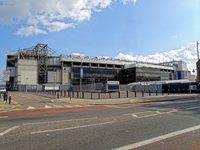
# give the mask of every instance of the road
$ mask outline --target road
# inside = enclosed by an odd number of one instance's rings
[[[25,150],[29,149],[30,150],[53,150],[55,149],[64,150],[68,149],[73,150],[91,150],[132,149],[149,150],[172,149],[188,150],[193,149],[195,150],[200,149],[200,101],[199,96],[195,98],[181,101],[149,103],[133,105],[122,105],[100,106],[90,107],[90,109],[79,108],[75,108],[61,112],[45,114],[43,113],[26,115],[26,113],[18,115],[17,114],[8,113],[8,116],[0,116],[0,150],[11,150],[16,149]]]

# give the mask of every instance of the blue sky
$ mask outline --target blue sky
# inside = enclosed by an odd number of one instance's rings
[[[42,1],[46,2],[46,0],[18,0],[0,0],[0,59],[2,60],[0,66],[0,71],[5,70],[5,55],[7,50],[17,50],[20,48],[30,47],[38,43],[46,43],[59,54],[70,54],[74,52],[81,53],[91,56],[106,56],[115,57],[120,53],[131,55],[140,55],[144,56],[157,53],[167,52],[173,49],[179,48],[186,45],[191,42],[196,41],[200,39],[200,0],[121,0],[93,0],[92,2],[88,1],[74,0],[66,0],[62,4],[62,0],[50,0],[45,9],[44,10]],[[59,9],[59,15],[57,15]]]

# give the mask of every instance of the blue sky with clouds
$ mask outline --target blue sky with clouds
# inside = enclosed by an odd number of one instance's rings
[[[1,73],[5,66],[5,55],[7,50],[15,50],[22,48],[30,47],[38,43],[46,43],[59,54],[83,53],[83,54],[91,56],[105,56],[116,57],[120,54],[135,56],[147,56],[153,54],[167,52],[173,49],[178,49],[186,45],[189,43],[200,39],[200,0],[115,0],[47,0],[20,0],[0,0],[0,57],[1,61],[0,68]],[[194,59],[194,49],[192,55]],[[183,55],[189,55],[187,53]]]

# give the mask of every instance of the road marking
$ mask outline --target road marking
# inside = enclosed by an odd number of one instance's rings
[[[190,110],[200,108],[200,107],[189,107],[191,108],[186,108],[186,110]]]
[[[9,116],[0,116],[0,119],[7,118]]]
[[[73,105],[73,107],[83,107],[80,105]]]
[[[59,131],[70,130],[83,128],[95,126],[99,126],[103,125],[110,124],[114,123],[116,121],[108,121],[110,122],[105,122],[96,124],[92,124],[80,126],[70,127],[66,128],[62,128],[50,130],[45,130],[41,131],[31,132],[31,134],[38,134],[43,133],[54,132]]]
[[[154,111],[158,114],[163,114],[159,111]]]
[[[123,114],[126,115],[130,115],[136,118],[140,118],[138,119],[142,118],[146,118],[148,117],[155,116],[165,114],[174,113],[172,112],[177,112],[178,110],[177,109],[173,109],[173,110],[163,112],[157,111],[147,111],[135,113],[127,114]],[[153,114],[149,114],[141,116],[138,116],[143,113],[155,113]]]
[[[138,116],[136,114],[132,113],[131,115],[134,117],[138,118]]]
[[[159,115],[160,114],[151,114],[149,115],[141,116],[137,116],[137,118],[146,118]]]
[[[55,121],[41,122],[27,123],[23,124],[24,126],[31,125],[36,125],[45,124],[52,123],[65,122],[79,121],[91,120],[96,119],[98,119],[98,117],[92,117],[90,118],[85,118],[75,119],[65,120]]]
[[[128,145],[118,148],[113,149],[115,150],[128,150],[141,147],[146,145],[154,143],[160,141],[180,135],[186,133],[200,129],[200,125],[196,125],[198,126],[191,127],[181,130],[173,132],[163,135],[149,139],[135,143]]]
[[[56,108],[62,108],[64,106],[53,104],[54,103],[50,103],[48,104]]]
[[[45,108],[53,108],[51,106],[47,105],[45,105]]]
[[[64,105],[64,107],[70,108],[74,107],[71,105]]]
[[[35,109],[35,107],[30,106],[26,109],[29,110]]]
[[[156,112],[154,111],[146,111],[142,112],[137,112],[136,114],[149,113]]]
[[[0,136],[2,136],[12,131],[13,130],[14,130],[20,127],[21,126],[14,126],[0,133]]]

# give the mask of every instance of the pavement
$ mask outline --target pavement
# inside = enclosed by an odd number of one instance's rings
[[[37,110],[22,110],[25,111],[17,116],[17,112],[0,117],[0,144],[2,150],[11,150],[15,149],[26,150],[26,149],[33,150],[43,149],[44,150],[56,150],[54,149],[64,150],[68,149],[73,150],[122,150],[134,149],[139,150],[158,150],[162,149],[183,150],[199,150],[200,140],[200,101],[199,97],[195,97],[182,100],[181,98],[175,101],[168,101],[148,103],[140,103],[136,105],[130,104],[122,104],[109,107],[107,106],[87,106],[88,110],[84,107],[65,109],[66,110],[59,113],[37,114],[32,114],[28,115],[24,112],[36,111]],[[49,111],[53,111],[55,109],[46,109]]]
[[[60,100],[67,102],[71,104],[79,104],[96,105],[112,105],[129,104],[133,104],[149,102],[154,102],[171,101],[180,100],[193,98],[198,96],[200,94],[177,94],[175,95],[168,95],[145,97],[128,98],[112,99],[103,99],[99,100],[97,99],[93,100],[89,99],[78,99],[72,98],[71,100],[68,98],[64,98]]]
[[[175,101],[181,99],[181,100],[194,98],[195,97],[199,95],[197,94],[187,94],[165,95],[146,97],[127,98],[109,99],[88,99],[66,98],[62,97],[59,99],[57,99],[53,96],[44,94],[36,93],[28,93],[22,92],[24,93],[16,92],[10,92],[9,94],[12,98],[11,105],[8,104],[0,100],[0,112],[10,111],[23,110],[41,109],[62,108],[75,108],[91,106],[98,105],[114,105],[133,104],[154,102],[171,101]]]

